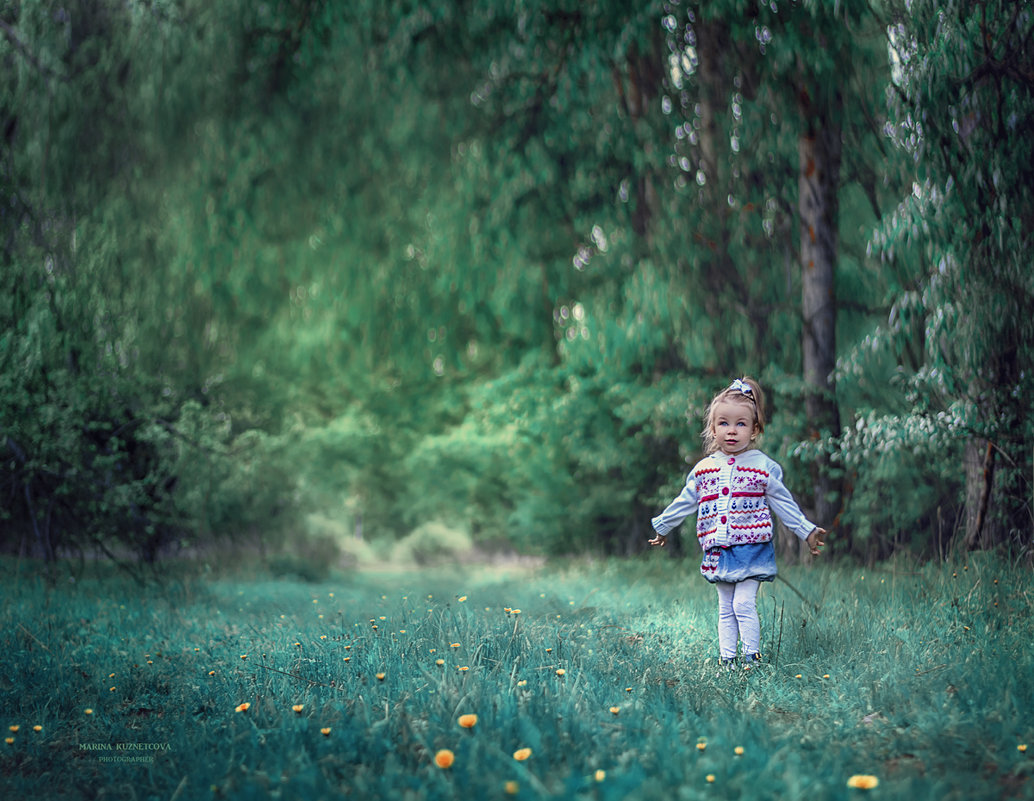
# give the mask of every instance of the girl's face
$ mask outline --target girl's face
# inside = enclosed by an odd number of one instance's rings
[[[728,399],[719,402],[713,410],[712,433],[720,450],[727,455],[738,454],[750,448],[757,433],[753,404],[748,401],[739,401]]]

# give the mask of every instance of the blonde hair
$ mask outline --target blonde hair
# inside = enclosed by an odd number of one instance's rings
[[[763,432],[765,423],[764,404],[764,396],[761,388],[757,381],[745,375],[743,378],[734,380],[731,385],[717,394],[710,403],[706,412],[704,429],[701,433],[705,453],[709,455],[717,451],[719,446],[713,432],[715,408],[723,401],[732,401],[746,404],[752,407],[754,414],[754,421],[758,436]]]

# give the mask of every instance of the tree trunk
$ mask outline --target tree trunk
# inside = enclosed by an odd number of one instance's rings
[[[987,518],[994,477],[995,463],[995,453],[993,445],[986,439],[974,438],[966,441],[964,453],[964,467],[966,482],[966,527],[964,545],[965,551],[993,547],[997,544],[998,539]]]
[[[820,119],[814,130],[799,139],[799,182],[800,248],[802,264],[803,362],[804,378],[808,388],[805,400],[809,439],[840,435],[840,424],[834,384],[836,308],[834,288],[834,268],[837,252],[838,187],[841,156],[841,133],[839,125]],[[833,524],[839,509],[839,483],[830,473],[828,456],[818,458],[813,471],[816,523],[827,528]]]

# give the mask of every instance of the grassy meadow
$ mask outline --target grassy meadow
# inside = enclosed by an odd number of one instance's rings
[[[677,563],[655,553],[638,561],[564,562],[533,568],[476,567],[356,572],[316,584],[269,578],[243,570],[172,579],[145,589],[117,576],[64,578],[52,590],[12,560],[2,563],[0,707],[5,731],[0,796],[7,798],[239,799],[262,798],[460,799],[477,798],[695,799],[740,798],[862,799],[993,799],[1034,797],[1034,634],[1031,571],[982,555],[958,564],[790,567],[760,594],[765,664],[749,672],[718,674],[715,595],[691,562]],[[876,777],[871,790],[848,786],[854,776]]]

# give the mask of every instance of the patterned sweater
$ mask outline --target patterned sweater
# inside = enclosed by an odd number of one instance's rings
[[[779,465],[759,450],[748,450],[732,457],[718,452],[701,460],[688,475],[684,489],[651,524],[660,536],[666,536],[688,516],[697,511],[697,539],[704,550],[717,547],[768,542],[773,538],[772,512],[801,539],[806,539],[815,527],[803,514],[791,494],[782,483],[783,471]]]

